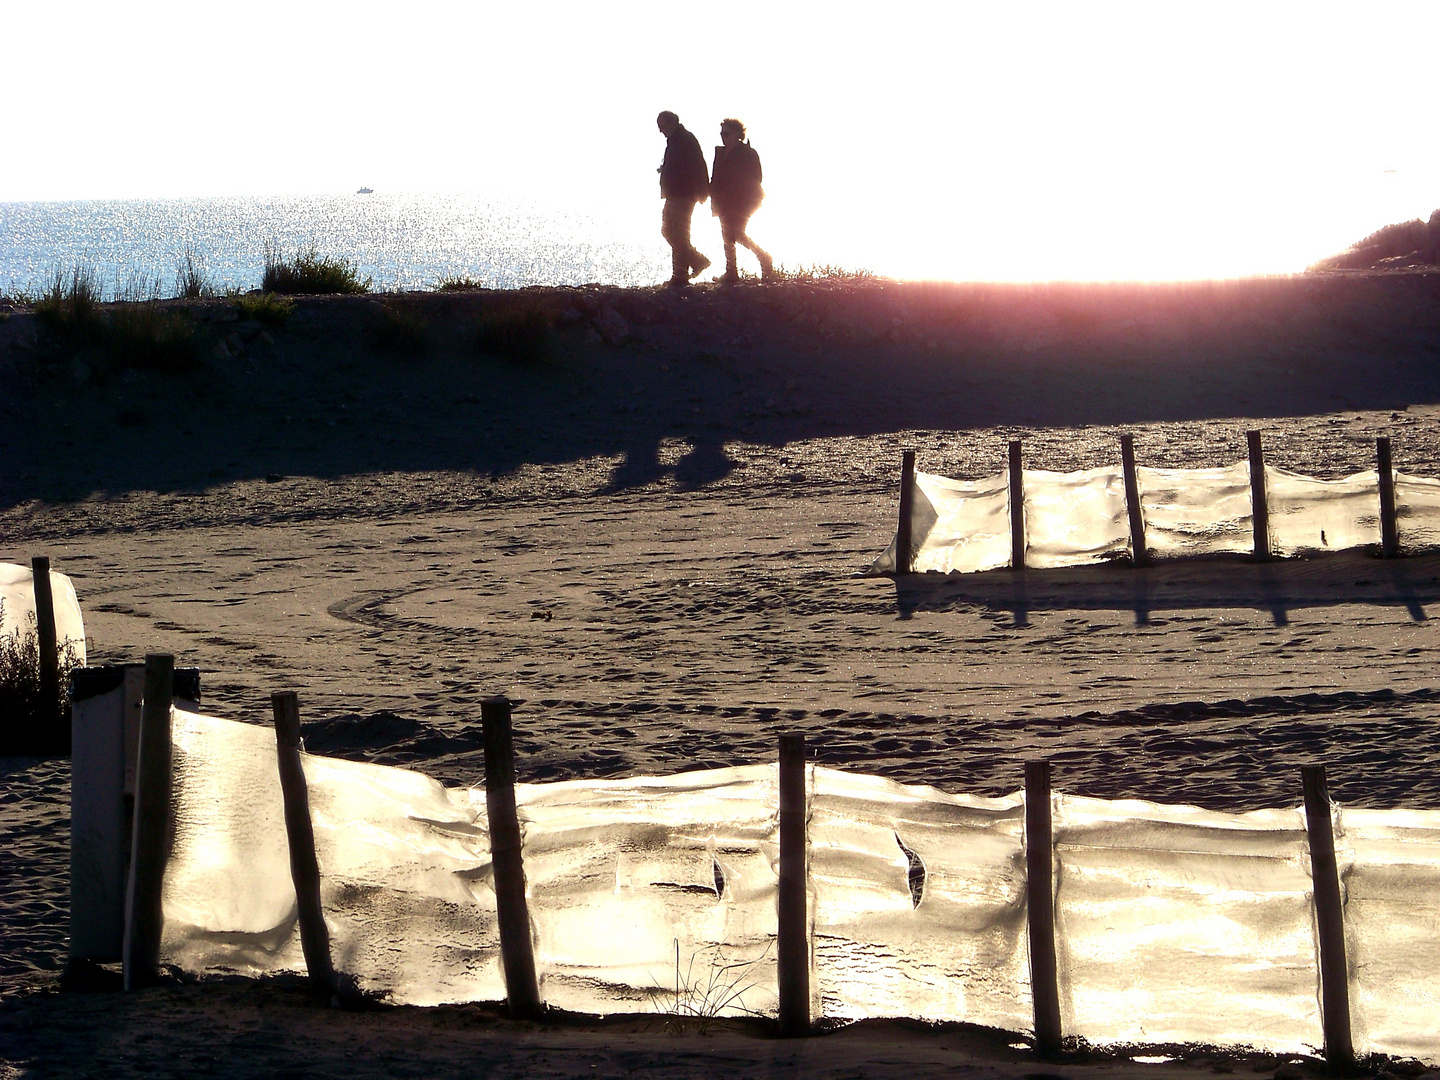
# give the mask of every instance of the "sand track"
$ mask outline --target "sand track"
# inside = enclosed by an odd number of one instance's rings
[[[817,761],[953,790],[995,793],[1016,789],[1025,757],[1050,756],[1061,791],[1241,809],[1299,803],[1298,765],[1325,761],[1335,798],[1358,805],[1440,807],[1432,753],[1440,726],[1440,555],[1386,563],[1359,552],[1258,566],[1238,560],[902,580],[858,577],[892,535],[900,447],[916,447],[924,470],[966,477],[999,471],[1008,438],[1024,438],[1029,465],[1066,470],[1115,462],[1118,432],[1133,431],[1143,464],[1206,467],[1242,458],[1246,428],[1263,428],[1272,463],[1328,478],[1371,466],[1376,435],[1392,436],[1400,469],[1440,476],[1440,372],[1434,361],[1440,303],[1428,285],[1356,328],[1343,329],[1305,294],[1289,314],[1245,305],[1234,326],[1190,318],[1188,331],[1119,329],[1075,345],[985,330],[982,347],[947,349],[976,324],[954,324],[940,344],[856,344],[800,317],[755,346],[728,346],[703,322],[609,347],[569,345],[554,369],[528,371],[441,354],[413,362],[368,356],[356,334],[326,338],[324,319],[349,319],[338,301],[270,354],[214,372],[214,385],[170,387],[180,420],[162,422],[156,380],[78,385],[56,373],[24,383],[44,407],[33,415],[0,405],[0,450],[21,464],[0,477],[0,560],[45,553],[76,582],[97,664],[165,650],[200,670],[206,711],[263,723],[272,690],[298,690],[307,743],[318,752],[407,765],[460,784],[480,778],[479,701],[498,692],[515,699],[521,780],[660,773],[773,759],[778,730],[804,731]],[[0,797],[0,995],[59,968],[65,947],[66,763],[5,759]],[[29,1000],[38,1024],[60,1032],[94,1022],[135,1061],[121,1012]],[[153,1018],[187,1018],[193,1003],[160,994],[135,1007]],[[227,997],[212,1021],[247,1024],[266,1006]],[[113,414],[136,399],[150,412],[148,427],[117,429]],[[21,1014],[0,1010],[0,1059],[11,1056],[5,1026]],[[397,1022],[413,1034],[435,1019]]]

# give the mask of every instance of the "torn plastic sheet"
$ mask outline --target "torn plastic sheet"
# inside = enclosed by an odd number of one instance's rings
[[[1323,1041],[1304,811],[1294,808],[1232,814],[1137,800],[1053,796],[1057,950],[1064,1031],[1096,1043],[1164,1042],[1249,1045],[1277,1052],[1317,1052]],[[774,1014],[778,824],[776,766],[769,764],[665,776],[516,786],[537,974],[547,1004],[589,1012],[713,1011],[717,1014]],[[909,1017],[963,1021],[1027,1033],[1032,1028],[1021,793],[986,799],[811,765],[807,779],[813,1015],[838,1018]],[[450,788],[411,770],[303,755],[334,962],[365,989],[410,1004],[504,999],[482,787]],[[272,730],[178,711],[174,715],[174,845],[164,884],[164,959],[190,971],[303,971]],[[1356,1050],[1440,1058],[1440,811],[1338,810],[1337,850],[1343,885]]]

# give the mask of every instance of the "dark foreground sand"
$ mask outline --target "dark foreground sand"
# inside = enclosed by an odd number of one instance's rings
[[[1359,552],[1265,566],[1229,561],[894,581],[857,577],[893,532],[899,448],[916,446],[922,469],[967,477],[999,469],[1008,438],[1024,438],[1031,465],[1064,470],[1115,461],[1117,434],[1133,431],[1143,463],[1200,467],[1239,459],[1246,428],[1262,427],[1274,463],[1324,477],[1371,467],[1375,435],[1391,435],[1400,469],[1440,476],[1440,278],[1420,274],[1343,276],[1188,287],[953,288],[831,283],[703,292],[689,299],[601,290],[390,299],[429,320],[425,354],[386,354],[371,332],[376,299],[312,300],[268,340],[209,304],[207,326],[235,343],[188,376],[106,372],[102,358],[58,354],[23,313],[0,325],[0,372],[17,391],[0,405],[0,560],[45,553],[76,580],[96,661],[131,661],[158,649],[200,668],[207,711],[262,721],[273,689],[299,690],[310,749],[412,766],[461,784],[479,778],[478,700],[495,692],[525,700],[516,716],[522,780],[652,773],[770,759],[778,730],[804,730],[818,760],[958,791],[1012,791],[1024,757],[1051,756],[1062,790],[1239,809],[1299,802],[1298,764],[1326,761],[1335,797],[1358,806],[1440,806],[1435,769],[1440,556],[1386,563]],[[131,997],[55,993],[65,948],[66,762],[0,761],[0,1076],[135,1072],[552,1075],[1067,1075],[1274,1070],[1276,1061],[1206,1057],[1164,1066],[1075,1061],[1042,1067],[988,1033],[868,1024],[800,1043],[774,1041],[743,1025],[675,1036],[656,1018],[532,1029],[478,1008],[348,1014],[317,1008],[287,984],[172,985]],[[476,354],[471,327],[482,309],[520,302],[550,305],[561,319],[553,358],[537,367]]]

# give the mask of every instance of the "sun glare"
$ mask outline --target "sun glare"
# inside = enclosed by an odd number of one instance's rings
[[[673,108],[710,153],[721,117],[742,117],[765,164],[767,199],[752,232],[786,264],[836,264],[904,278],[1002,280],[1203,278],[1297,271],[1387,223],[1427,215],[1440,203],[1440,144],[1429,138],[1431,90],[1424,64],[1394,63],[1396,45],[1440,35],[1440,6],[1406,2],[1337,10],[1293,3],[911,4],[891,9],[737,3],[721,29],[709,12],[635,3],[617,14],[579,3],[541,9],[438,3],[397,16],[368,4],[302,7],[258,0],[249,19],[151,0],[123,13],[82,1],[79,19],[33,4],[12,12],[14,38],[31,43],[10,59],[12,142],[29,148],[0,175],[0,201],[349,193],[363,183],[383,192],[484,192],[544,204],[559,213],[598,211],[655,232],[656,111]],[[51,117],[96,113],[94,87],[130,84],[139,68],[174,58],[195,61],[206,82],[168,102],[164,140],[137,137],[131,128],[95,123],[79,141]],[[254,142],[217,138],[216,101],[259,102],[242,123]],[[308,121],[282,124],[264,109],[299,106]],[[87,70],[90,82],[53,79],[58,70]]]

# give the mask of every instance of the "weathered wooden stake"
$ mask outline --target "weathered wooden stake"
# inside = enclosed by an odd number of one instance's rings
[[[1024,504],[1024,490],[1021,445],[1019,440],[1009,442],[1009,492],[1012,552],[1011,569],[1018,571],[1025,569],[1025,554],[1026,550]]]
[[[135,989],[154,982],[158,975],[159,955],[163,924],[162,891],[164,873],[169,854],[171,815],[171,717],[174,663],[172,655],[152,654],[146,656],[144,695],[141,720],[130,865],[126,901],[126,926],[123,950],[123,976],[125,990]]]
[[[902,454],[902,468],[899,503],[899,517],[896,537],[895,574],[912,573],[913,562],[912,518],[914,495],[915,451],[906,449]]]
[[[1148,561],[1144,524],[1141,507],[1133,439],[1131,434],[1121,434],[1122,467],[1132,552],[1132,563],[1136,566],[1146,565]]]
[[[336,990],[328,933],[321,902],[321,884],[308,799],[308,788],[300,755],[300,733],[297,695],[293,692],[272,693],[272,707],[277,745],[277,761],[283,800],[291,873],[296,895],[301,944],[312,989],[328,997]]]
[[[779,1015],[782,1030],[788,1034],[802,1034],[810,1029],[810,950],[808,928],[808,840],[804,734],[786,733],[779,736],[779,856],[777,961],[778,965]]]
[[[514,792],[515,772],[511,719],[512,703],[505,697],[499,696],[484,699],[482,707],[487,815],[502,958],[509,1010],[514,1018],[536,1019],[543,1014],[534,961],[532,933],[526,896],[520,832]]]
[[[1266,489],[1261,431],[1248,431],[1247,436],[1252,504],[1253,544],[1254,559],[1258,562],[1268,561],[1270,557],[1270,548],[1268,528],[1268,503]]]
[[[49,560],[47,556],[36,556],[31,559],[38,642],[39,670],[42,698],[45,708],[45,731],[38,733],[40,742],[47,746],[68,741],[63,734],[57,741],[56,733],[65,718],[61,716],[57,631],[55,619]]]
[[[1026,761],[1024,767],[1025,793],[1025,847],[1027,874],[1027,906],[1036,1052],[1044,1057],[1060,1051],[1062,1036],[1054,926],[1053,853],[1051,811],[1051,767],[1049,761]]]
[[[1382,538],[1382,557],[1395,559],[1399,554],[1398,528],[1390,441],[1389,437],[1378,437],[1376,441],[1381,530]]]
[[[1322,1011],[1325,1054],[1332,1071],[1349,1073],[1355,1066],[1350,1019],[1349,984],[1342,905],[1325,768],[1322,764],[1302,767],[1307,832],[1309,843],[1320,960]]]

